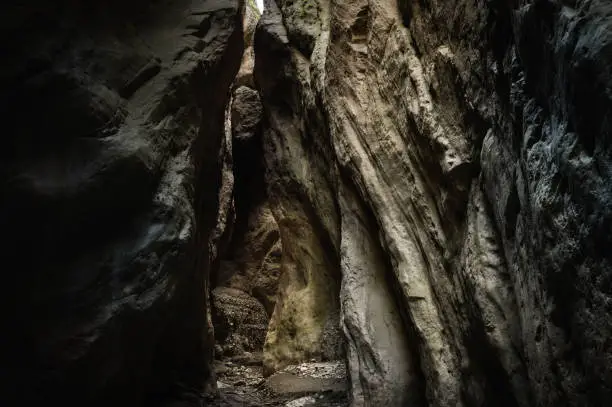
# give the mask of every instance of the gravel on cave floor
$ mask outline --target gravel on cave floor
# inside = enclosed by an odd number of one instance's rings
[[[219,394],[209,405],[217,407],[306,407],[310,406],[331,407],[348,407],[347,391],[346,370],[343,362],[313,362],[290,366],[274,374],[268,378],[264,378],[261,360],[257,355],[250,358],[236,358],[217,362],[215,367],[216,371]]]

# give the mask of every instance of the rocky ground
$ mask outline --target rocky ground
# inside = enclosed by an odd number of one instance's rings
[[[217,362],[215,367],[217,375],[219,394],[210,405],[221,407],[246,406],[261,407],[265,406],[294,407],[319,406],[334,407],[348,406],[346,372],[344,362],[313,362],[290,366],[267,378],[263,376],[262,358],[260,354],[248,354]]]

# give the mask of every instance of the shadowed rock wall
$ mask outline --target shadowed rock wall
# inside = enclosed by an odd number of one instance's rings
[[[207,1],[176,0],[172,1],[98,2],[12,2],[2,3],[3,53],[1,110],[4,124],[4,144],[0,161],[2,197],[0,223],[7,239],[2,252],[9,307],[4,307],[6,330],[2,336],[2,406],[60,402],[65,405],[127,406],[199,394],[211,376],[209,365],[213,346],[207,312],[210,235],[216,221],[221,164],[220,149],[228,91],[239,66],[242,53],[242,2],[229,0]]]

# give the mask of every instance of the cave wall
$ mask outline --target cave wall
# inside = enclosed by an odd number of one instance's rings
[[[608,311],[610,299],[610,178],[610,33],[612,6],[606,1],[523,1],[269,0],[257,29],[255,77],[264,104],[264,142],[268,187],[283,241],[282,284],[290,289],[280,292],[269,342],[270,368],[301,356],[305,345],[293,339],[310,334],[311,326],[295,322],[321,315],[317,309],[291,307],[297,293],[327,301],[326,310],[340,308],[352,385],[353,405],[402,405],[565,406],[604,405],[612,386],[609,339],[612,329]],[[322,278],[331,292],[340,284],[340,303],[303,287]],[[277,326],[288,328],[294,335],[279,335]],[[322,349],[320,343],[312,342],[309,349]]]
[[[486,194],[492,204],[495,221],[500,231],[519,306],[525,354],[530,367],[529,372],[538,401],[547,405],[605,405],[612,392],[611,348],[609,342],[612,326],[609,311],[612,266],[610,253],[612,208],[610,203],[611,181],[610,113],[612,109],[610,65],[612,58],[612,4],[602,1],[531,2],[523,5],[514,13],[514,43],[506,53],[503,65],[508,83],[502,93],[507,95],[498,126],[492,126],[487,133],[481,153]]]
[[[280,9],[272,2],[267,2],[255,35],[255,81],[262,97],[264,108],[263,150],[267,191],[273,215],[278,225],[282,247],[278,296],[264,347],[264,365],[267,374],[288,364],[308,360],[334,360],[343,357],[342,337],[339,330],[339,292],[340,288],[339,255],[339,218],[333,189],[334,177],[330,142],[320,103],[311,84],[310,61],[290,42]]]
[[[4,144],[0,161],[2,196],[0,222],[6,238],[2,251],[8,305],[3,310],[5,329],[2,336],[2,406],[26,406],[57,402],[64,405],[117,406],[163,403],[166,399],[198,397],[212,377],[209,364],[213,347],[207,304],[212,231],[215,226],[222,169],[224,116],[230,85],[239,67],[243,49],[242,2],[236,0],[206,1],[175,0],[169,1],[110,1],[4,2],[1,7],[3,67],[0,73]]]
[[[3,3],[0,24],[3,28],[0,108],[5,129],[0,160],[1,189],[0,223],[7,238],[2,253],[8,306],[2,310],[7,331],[2,338],[2,405],[31,405],[61,400],[64,405],[153,405],[179,399],[196,403],[202,391],[214,390],[212,325],[209,298],[211,272],[221,302],[238,298],[258,313],[240,317],[257,327],[256,348],[263,342],[265,318],[271,318],[263,346],[266,374],[304,360],[347,359],[353,406],[603,406],[612,395],[611,303],[611,229],[612,5],[605,0],[268,0],[251,45],[254,22],[252,0],[86,2],[58,2]]]

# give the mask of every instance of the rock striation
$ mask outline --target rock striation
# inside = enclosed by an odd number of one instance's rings
[[[271,370],[290,360],[325,354],[322,334],[338,309],[347,351],[353,405],[512,406],[603,406],[612,392],[609,303],[611,296],[610,232],[612,183],[609,115],[611,108],[609,68],[612,9],[606,1],[523,1],[269,0],[255,35],[255,78],[264,106],[264,149],[267,187],[283,245],[280,291],[265,348]]]
[[[343,356],[342,339],[339,327],[339,300],[340,278],[337,223],[339,219],[332,187],[334,180],[331,161],[331,150],[324,120],[311,87],[307,59],[290,45],[280,8],[273,2],[266,2],[264,13],[258,24],[255,39],[255,80],[262,96],[265,114],[263,143],[267,190],[273,214],[278,224],[282,245],[282,255],[278,297],[264,347],[264,365],[269,373],[291,363],[312,359],[319,360],[334,360]]]
[[[347,387],[352,406],[519,407],[604,407],[612,397],[612,146],[612,4],[605,0],[267,0],[261,19],[253,0],[32,1],[26,4],[11,0],[0,5],[2,63],[0,100],[5,142],[0,152],[0,225],[7,239],[2,251],[8,305],[3,310],[0,405],[137,406],[202,405],[205,393],[215,393],[214,348],[225,368],[219,405],[344,405]],[[343,366],[340,377],[318,377],[320,367]]]

